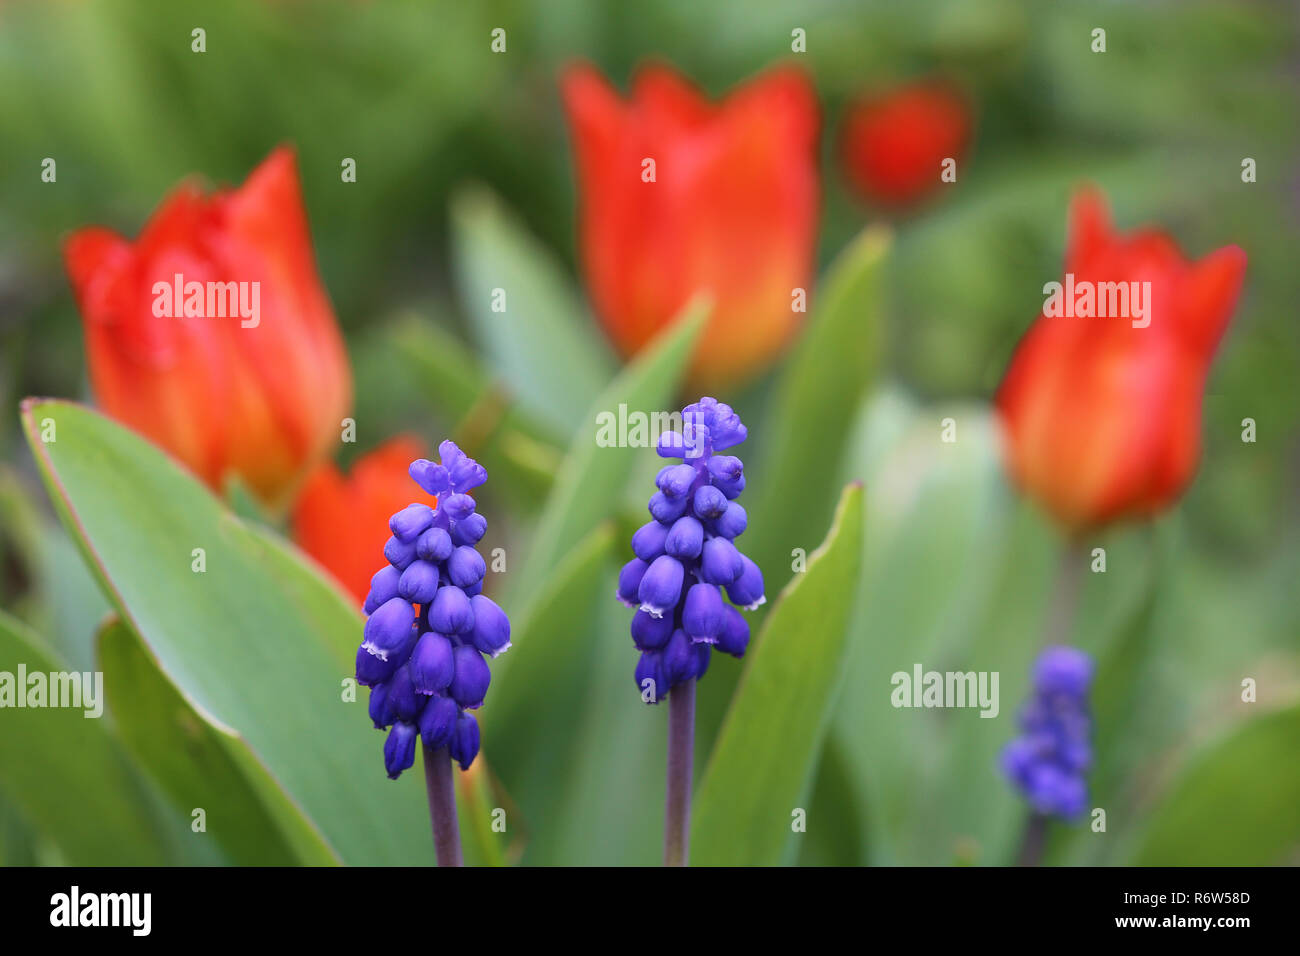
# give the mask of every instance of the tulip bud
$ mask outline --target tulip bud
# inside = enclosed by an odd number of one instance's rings
[[[995,400],[1005,434],[1004,457],[1013,480],[1073,533],[1125,517],[1149,517],[1172,504],[1192,480],[1199,456],[1202,397],[1210,363],[1234,310],[1247,266],[1244,252],[1236,246],[1224,247],[1197,262],[1187,262],[1169,237],[1150,229],[1123,236],[1114,232],[1102,197],[1089,189],[1075,196],[1065,270],[1070,285],[1081,290],[1125,290],[1130,315],[1082,315],[1045,309],[1017,346]],[[1135,295],[1145,300],[1139,318]]]
[[[692,382],[728,385],[753,376],[774,359],[794,334],[803,313],[792,308],[793,290],[808,288],[813,275],[819,194],[817,165],[818,109],[810,84],[801,72],[788,68],[771,71],[737,88],[723,102],[714,105],[671,69],[656,65],[640,71],[626,103],[593,68],[584,65],[568,69],[561,84],[573,139],[579,195],[579,244],[588,290],[596,312],[617,348],[627,357],[638,352],[700,292],[710,296],[713,311],[693,355],[689,375]],[[653,179],[648,179],[646,160],[654,160]]]
[[[134,243],[95,226],[75,232],[65,247],[66,264],[82,316],[91,383],[100,408],[170,452],[213,489],[222,490],[227,478],[234,475],[267,504],[281,504],[338,441],[340,424],[351,403],[351,379],[342,337],[316,270],[293,150],[279,147],[240,186],[206,195],[192,182],[182,184],[166,198]]]

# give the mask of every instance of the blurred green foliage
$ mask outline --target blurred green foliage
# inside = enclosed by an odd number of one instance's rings
[[[492,472],[484,507],[513,562],[519,647],[502,661],[484,717],[484,750],[501,791],[480,780],[473,807],[505,799],[527,863],[651,863],[658,857],[664,714],[635,700],[626,612],[609,598],[657,461],[651,453],[602,461],[601,481],[584,487],[591,450],[573,416],[647,384],[617,371],[582,299],[574,264],[574,187],[555,77],[566,61],[587,57],[623,86],[638,62],[660,56],[718,95],[769,64],[793,58],[812,74],[823,106],[822,301],[815,295],[809,335],[773,373],[727,399],[745,416],[754,531],[776,586],[793,533],[809,551],[827,534],[838,488],[864,479],[861,555],[838,693],[832,693],[811,785],[801,787],[809,832],[782,851],[804,863],[1005,863],[1013,857],[1024,809],[994,768],[1026,683],[1061,545],[1052,528],[1004,486],[986,401],[1060,265],[1069,193],[1085,179],[1105,188],[1121,229],[1159,222],[1194,257],[1233,241],[1250,256],[1246,291],[1208,385],[1203,469],[1180,508],[1151,528],[1118,528],[1099,538],[1110,564],[1084,587],[1075,639],[1098,658],[1096,804],[1108,808],[1108,833],[1058,827],[1047,851],[1052,862],[1296,862],[1296,733],[1300,552],[1300,378],[1297,34],[1300,16],[1291,2],[1075,3],[719,0],[616,4],[595,0],[453,2],[24,2],[0,5],[0,407],[0,602],[0,670],[22,653],[85,670],[96,660],[95,629],[110,604],[45,502],[14,411],[24,394],[87,398],[79,321],[62,269],[59,244],[73,228],[97,222],[135,236],[152,209],[186,175],[237,184],[279,142],[296,146],[320,269],[350,343],[361,441],[345,458],[403,430],[462,441]],[[227,841],[193,841],[185,820],[196,768],[221,780],[260,827],[301,824],[276,814],[284,794],[195,714],[166,729],[197,740],[185,766],[123,715],[119,726],[77,719],[0,734],[0,862],[207,862],[247,860],[254,826]],[[842,108],[863,88],[934,72],[957,78],[977,104],[976,144],[952,188],[891,224],[891,250],[865,274],[829,268],[881,214],[847,194],[836,161]],[[273,696],[265,675],[231,666],[221,608],[203,634],[179,634],[180,598],[116,644],[120,658],[151,638],[173,642],[170,667],[151,672],[141,707],[202,688],[289,776],[347,857],[363,842],[346,825],[349,802],[378,789],[398,808],[371,836],[401,856],[422,836],[416,781],[350,783],[345,794],[314,794],[311,762],[256,709]],[[888,707],[888,675],[912,665],[1001,671],[1002,719],[981,721],[974,712],[900,712]],[[351,618],[312,571],[276,544],[259,558],[314,595],[315,617],[290,609],[280,634],[331,634],[321,657],[344,655]],[[733,697],[742,666],[719,658],[700,690],[699,780]],[[531,290],[534,325],[507,335],[481,307],[486,276],[500,273]],[[136,835],[120,848],[61,805],[79,769],[97,780],[91,814]],[[145,596],[156,570],[119,553],[120,568]],[[35,759],[52,746],[85,754],[81,764]],[[961,423],[957,447],[934,440],[947,415]],[[491,28],[507,29],[508,53],[489,53]],[[1240,702],[1242,678],[1259,680],[1259,703]],[[808,53],[791,57],[792,28],[807,30]],[[1107,29],[1107,53],[1090,52],[1092,28]],[[43,158],[57,159],[58,183],[40,182]],[[342,158],[357,159],[357,183],[340,182]],[[1242,158],[1257,160],[1258,183],[1240,181]],[[207,30],[207,53],[190,52],[193,27]],[[1244,417],[1259,423],[1256,444],[1239,440]],[[251,682],[243,702],[219,680]],[[680,358],[668,357],[665,396]]]

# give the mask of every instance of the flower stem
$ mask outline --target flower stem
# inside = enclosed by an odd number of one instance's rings
[[[1040,864],[1045,849],[1049,822],[1047,816],[1032,811],[1027,818],[1021,844],[1017,856],[1016,865],[1024,867],[1035,867]]]
[[[439,866],[463,866],[451,758],[446,746],[436,750],[424,747],[424,760],[426,784],[436,857]]]
[[[1044,645],[1066,645],[1074,632],[1079,599],[1088,562],[1088,551],[1080,539],[1072,537],[1066,544],[1059,562],[1049,603],[1044,631]],[[1031,810],[1027,817],[1017,858],[1017,866],[1038,866],[1045,851],[1050,821],[1047,816]]]
[[[692,679],[673,687],[668,697],[669,711],[669,731],[667,757],[664,848],[664,866],[688,866],[696,688],[696,679]]]

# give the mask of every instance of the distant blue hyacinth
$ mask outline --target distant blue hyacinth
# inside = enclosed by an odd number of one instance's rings
[[[1085,775],[1091,763],[1091,721],[1088,705],[1088,695],[1094,670],[1092,658],[1077,649],[1057,646],[1044,650],[1035,663],[1033,675],[1033,694],[1020,715],[1021,735],[1004,748],[1001,759],[1003,770],[1037,812],[1068,819],[1076,817],[1084,811],[1088,797]]]
[[[487,527],[468,492],[487,480],[487,471],[448,440],[439,445],[440,465],[422,458],[411,463],[410,476],[425,492],[438,498],[437,509],[414,503],[390,517],[391,535],[383,551],[388,564],[375,574],[363,609],[368,616],[356,661],[357,682],[370,687],[369,713],[376,729],[390,729],[383,751],[388,777],[395,779],[413,764],[417,735],[431,750],[448,746],[452,758],[467,770],[479,751],[479,727],[470,711],[482,705],[491,676],[484,655],[495,657],[510,647],[510,622],[500,607],[481,593],[486,564],[475,548]]]
[[[624,604],[638,609],[631,622],[631,636],[641,655],[635,670],[636,683],[646,701],[655,703],[667,696],[674,685],[705,675],[713,648],[741,658],[749,642],[749,625],[734,605],[751,611],[765,601],[762,573],[755,563],[738,550],[734,542],[747,526],[747,514],[736,500],[746,485],[741,460],[721,452],[746,440],[747,430],[731,407],[707,397],[683,409],[683,431],[662,434],[657,451],[662,458],[682,460],[661,469],[655,479],[657,490],[648,503],[652,519],[632,536],[633,559],[624,566],[619,576],[618,597]],[[724,589],[732,604],[723,600]]]

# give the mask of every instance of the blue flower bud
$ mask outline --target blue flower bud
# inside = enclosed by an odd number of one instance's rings
[[[386,684],[387,688],[387,706],[398,720],[415,721],[427,698],[416,692],[408,663],[398,667]]]
[[[748,623],[740,613],[730,605],[724,605],[723,613],[724,617],[723,626],[716,643],[717,650],[738,658],[743,656],[748,644],[750,636],[750,628]]]
[[[444,634],[459,634],[469,632],[473,626],[473,613],[469,598],[462,589],[451,584],[438,589],[430,607],[429,616],[429,625],[432,630]]]
[[[683,436],[679,431],[664,431],[659,437],[656,449],[659,456],[665,458],[679,458],[684,457],[685,447]]]
[[[410,675],[415,691],[426,696],[441,692],[450,685],[454,673],[453,648],[449,639],[442,635],[432,632],[427,632],[420,637],[411,653],[409,664]]]
[[[461,494],[472,490],[485,482],[487,478],[486,469],[471,458],[463,457],[447,467],[451,487]]]
[[[481,593],[483,588],[483,583],[481,579],[480,580],[463,588],[466,596],[471,598]]]
[[[743,572],[738,579],[727,587],[727,594],[733,603],[747,610],[753,610],[765,603],[764,585],[762,573],[755,563],[742,553]]]
[[[372,650],[364,642],[358,649],[355,661],[355,678],[361,685],[373,687],[389,680],[402,661],[398,654]]]
[[[446,560],[452,552],[453,546],[451,537],[447,530],[440,527],[432,527],[424,532],[417,540],[416,551],[419,558],[437,564]]]
[[[728,503],[727,509],[714,522],[714,529],[718,535],[730,539],[734,539],[744,532],[747,526],[747,514],[744,508],[737,502],[733,500]]]
[[[673,608],[677,603],[680,596],[684,577],[684,569],[679,561],[668,555],[663,555],[656,559],[645,572],[639,584],[638,595],[641,610],[647,611],[656,617]]]
[[[674,631],[663,651],[663,667],[669,687],[690,679],[694,676],[696,663],[695,653],[690,639],[684,630],[679,629]],[[666,687],[660,696],[665,696],[668,692]]]
[[[426,747],[436,750],[448,744],[454,732],[460,713],[460,708],[453,699],[443,696],[435,696],[429,700],[421,714],[418,726]]]
[[[649,511],[656,521],[668,524],[685,514],[689,501],[688,497],[671,498],[658,491],[650,500],[648,506]]]
[[[657,650],[666,644],[674,629],[674,622],[672,616],[655,617],[645,611],[638,610],[632,619],[631,632],[636,647],[641,650]]]
[[[707,583],[717,585],[730,585],[745,571],[741,554],[729,539],[722,537],[713,537],[704,543],[701,558],[701,579]]]
[[[734,456],[715,455],[710,458],[707,466],[710,477],[715,481],[722,482],[734,482],[743,476],[743,462]]]
[[[699,557],[703,543],[704,533],[703,526],[699,520],[689,515],[684,515],[673,523],[667,535],[664,548],[667,554],[683,561]]]
[[[1094,669],[1091,658],[1085,653],[1074,648],[1058,646],[1048,648],[1039,656],[1034,668],[1034,685],[1039,694],[1046,696],[1060,694],[1080,698],[1087,693],[1091,683]]]
[[[707,671],[710,663],[713,645],[708,643],[692,643],[693,664],[692,676],[697,680],[703,677]]]
[[[387,688],[385,684],[379,683],[371,687],[369,698],[369,715],[376,729],[384,729],[393,723],[393,719],[386,705],[387,695]]]
[[[684,464],[663,467],[656,478],[656,485],[665,496],[672,498],[681,497],[689,491],[697,476],[697,471],[693,466]]]
[[[433,523],[433,511],[428,505],[414,503],[392,515],[389,522],[389,526],[394,536],[403,543],[408,543],[413,541]]]
[[[409,473],[413,480],[427,493],[434,496],[441,496],[448,490],[449,486],[448,474],[445,468],[426,459],[418,459],[409,466]]]
[[[474,621],[471,637],[472,643],[477,650],[494,658],[510,648],[510,623],[506,614],[495,602],[483,595],[476,595],[471,598]]]
[[[681,617],[683,629],[695,642],[714,643],[724,624],[722,593],[717,586],[705,583],[696,583],[688,589]]]
[[[469,645],[461,645],[454,649],[454,674],[450,687],[449,693],[462,708],[474,709],[482,705],[490,680],[490,670],[477,649]]]
[[[401,574],[398,590],[400,596],[410,603],[425,604],[433,600],[439,585],[439,570],[437,565],[417,558]]]
[[[456,544],[462,545],[473,546],[479,542],[487,530],[487,520],[480,514],[476,512],[456,521],[452,524],[452,537]]]
[[[402,542],[395,537],[390,537],[385,545],[383,553],[386,560],[397,569],[403,570],[414,560],[416,547],[414,542]]]
[[[467,546],[461,546],[456,548],[446,562],[447,572],[450,582],[458,587],[464,588],[481,581],[486,571],[486,565],[483,559],[473,547]]]
[[[388,777],[396,780],[404,770],[413,766],[417,729],[413,723],[398,721],[393,726],[385,742],[384,749],[384,759]]]
[[[701,520],[712,520],[721,516],[727,509],[728,501],[723,492],[713,485],[705,485],[696,490],[693,501],[693,511]]]
[[[386,565],[372,576],[370,592],[367,598],[367,604],[373,602],[373,607],[368,608],[365,613],[370,614],[381,605],[393,598],[398,596],[398,585],[402,572],[391,565]]]
[[[635,558],[625,564],[620,571],[617,594],[619,601],[628,607],[636,607],[639,603],[638,591],[640,583],[649,566],[648,562]]]
[[[665,549],[665,540],[668,534],[668,527],[656,521],[652,520],[644,525],[635,532],[632,538],[632,549],[635,555],[642,560],[648,562],[663,554]]]
[[[743,491],[745,487],[745,478],[742,476],[732,481],[715,480],[713,486],[723,493],[724,497],[729,500],[737,498]]]
[[[638,691],[648,703],[657,703],[667,693],[669,685],[664,673],[662,653],[658,651],[642,652],[635,669],[634,677]]]
[[[400,647],[409,637],[415,618],[415,613],[410,603],[399,597],[395,597],[381,605],[366,621],[363,633],[363,643],[382,656]]]
[[[439,508],[453,521],[457,522],[465,519],[475,511],[476,504],[474,499],[466,494],[451,494],[439,499]]]
[[[477,755],[480,748],[480,732],[478,724],[473,715],[461,712],[450,742],[450,756],[458,762],[462,770],[467,770]]]

